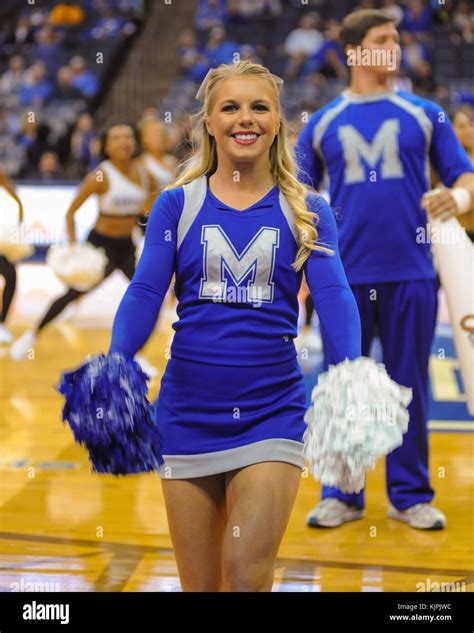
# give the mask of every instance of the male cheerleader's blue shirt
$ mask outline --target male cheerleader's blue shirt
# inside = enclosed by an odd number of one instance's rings
[[[171,357],[219,365],[262,365],[280,363],[297,357],[293,339],[297,336],[298,296],[303,272],[296,273],[292,266],[298,249],[294,215],[286,199],[275,185],[261,200],[244,210],[236,210],[218,200],[209,189],[207,177],[203,176],[189,184],[162,192],[156,200],[149,217],[143,251],[134,276],[121,302],[114,321],[110,351],[133,357],[149,338],[174,272],[178,319],[173,325],[175,333],[171,349]],[[313,250],[303,267],[333,364],[360,356],[360,320],[357,306],[339,257],[336,226],[332,211],[323,198],[315,194],[308,194],[308,207],[319,215],[318,241],[334,251],[333,255]]]
[[[361,284],[435,278],[435,273],[426,226],[428,217],[420,205],[423,194],[430,189],[430,162],[434,165],[443,183],[450,188],[461,174],[474,171],[472,164],[456,137],[447,114],[435,103],[403,91],[391,91],[374,95],[356,95],[347,90],[312,116],[300,135],[296,148],[301,181],[315,188],[320,187],[324,174],[328,176],[331,205],[335,212],[339,235],[340,254],[350,284]]]

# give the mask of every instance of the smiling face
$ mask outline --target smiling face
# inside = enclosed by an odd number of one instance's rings
[[[240,76],[222,80],[216,85],[212,99],[209,116],[204,120],[209,134],[215,138],[217,149],[218,162],[224,159],[234,163],[267,161],[269,157],[269,151],[280,126],[279,104],[275,102],[274,90],[265,78]]]
[[[115,125],[109,129],[105,144],[105,152],[111,159],[124,160],[128,160],[132,158],[136,150],[136,143],[134,131],[129,125]]]

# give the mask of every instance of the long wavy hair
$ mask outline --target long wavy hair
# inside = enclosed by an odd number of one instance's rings
[[[332,254],[333,251],[316,243],[318,238],[317,224],[320,216],[308,209],[305,196],[312,191],[297,179],[296,172],[294,151],[288,139],[288,123],[281,108],[278,87],[269,70],[260,64],[247,61],[242,61],[232,64],[222,64],[210,72],[205,88],[205,94],[202,108],[196,113],[191,115],[192,129],[191,137],[194,149],[191,155],[182,165],[178,178],[164,189],[179,187],[205,175],[211,175],[217,170],[217,151],[215,138],[210,135],[204,121],[212,112],[215,100],[216,87],[220,81],[234,77],[256,77],[264,79],[271,87],[273,104],[279,116],[280,124],[279,130],[270,148],[269,155],[269,165],[271,173],[280,191],[286,198],[294,214],[294,219],[298,237],[298,249],[295,260],[292,265],[295,271],[300,271],[312,250],[320,250]]]

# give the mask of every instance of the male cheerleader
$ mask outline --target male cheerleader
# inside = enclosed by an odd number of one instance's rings
[[[350,88],[312,116],[301,134],[296,147],[302,181],[317,188],[325,169],[329,177],[331,202],[338,221],[340,252],[348,279],[357,301],[362,323],[362,353],[368,356],[375,325],[379,330],[383,351],[383,361],[390,376],[397,382],[413,389],[409,427],[402,446],[388,456],[386,462],[387,491],[390,501],[389,516],[418,529],[443,529],[446,524],[445,515],[431,504],[434,494],[429,478],[427,421],[428,407],[428,362],[436,323],[438,287],[428,239],[420,239],[427,220],[425,211],[444,220],[474,208],[474,168],[457,139],[447,115],[437,104],[409,93],[393,90],[392,80],[400,59],[399,37],[393,18],[378,10],[359,10],[347,16],[343,24],[342,41],[351,71]],[[363,516],[364,494],[345,494],[334,488],[323,487],[321,501],[308,516],[308,525],[315,527],[334,527]],[[422,197],[429,190],[430,162],[434,165],[445,187],[429,198]],[[325,344],[325,365],[334,364],[330,351]]]

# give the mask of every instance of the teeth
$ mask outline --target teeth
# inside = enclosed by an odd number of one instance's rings
[[[236,133],[235,138],[242,140],[253,140],[257,138],[257,135],[255,134],[237,134]]]

